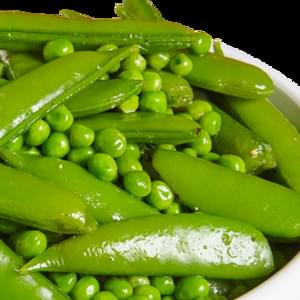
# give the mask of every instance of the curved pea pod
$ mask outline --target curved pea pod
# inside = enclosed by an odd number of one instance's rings
[[[77,52],[54,60],[37,68],[0,88],[0,106],[1,110],[0,127],[0,146],[4,144],[27,129],[37,120],[92,83],[108,71],[113,65],[138,49],[134,46],[107,53],[102,53],[89,51]],[[31,87],[34,82],[34,88]],[[14,105],[10,105],[13,101]]]
[[[87,214],[84,202],[78,197],[67,191],[60,189],[49,183],[24,172],[16,170],[0,164],[0,218],[37,228],[48,230],[53,232],[74,234],[86,232],[96,228],[96,221]]]
[[[246,165],[246,172],[251,173],[258,174],[266,170],[271,169],[276,167],[276,161],[274,153],[271,146],[253,132],[238,122],[229,115],[215,105],[213,105],[213,110],[220,114],[222,121],[222,125],[220,130],[217,135],[213,137],[213,148],[215,152],[223,154],[235,154],[241,157],[244,161]]]
[[[160,71],[159,73],[162,79],[162,90],[166,93],[168,101],[168,105],[175,108],[181,108],[186,106],[192,102],[193,98],[193,91],[190,85],[185,79],[180,76],[164,71]]]
[[[294,125],[290,123],[288,119],[267,99],[263,98],[256,99],[249,102],[242,99],[230,97],[217,102],[224,107],[227,112],[231,114],[252,130],[258,135],[271,145],[277,160],[277,171],[282,181],[297,192],[300,193],[300,134]],[[218,99],[219,95],[215,97]]]
[[[199,158],[194,158],[179,152],[162,150],[157,150],[154,154],[153,163],[154,168],[169,185],[178,196],[180,201],[189,207],[199,209],[203,212],[239,220],[252,225],[268,235],[276,237],[291,238],[300,237],[300,198],[298,194],[288,188],[254,176],[234,171],[230,169],[207,161]]]
[[[91,115],[113,109],[114,108],[131,96],[137,94],[141,91],[143,85],[143,81],[127,80],[114,79],[112,80],[96,81],[91,85],[87,88],[78,93],[72,97],[68,101],[66,105],[75,117],[82,117]]]
[[[272,254],[267,241],[261,233],[249,225],[218,217],[198,213],[190,214],[151,216],[123,221],[104,225],[92,233],[82,236],[67,240],[48,249],[44,253],[30,261],[22,268],[21,272],[49,271],[70,272],[76,272],[92,274],[113,275],[162,275],[166,274],[178,276],[197,274],[214,278],[242,279],[258,277],[268,274],[273,270],[273,261]]]
[[[126,114],[120,113],[110,113],[108,112],[77,120],[77,122],[91,128],[96,131],[106,128],[116,128],[123,132],[128,140],[133,143],[149,143],[160,144],[165,143],[177,145],[193,141],[200,133],[200,126],[195,122],[182,117],[171,115],[148,112],[142,112]]]
[[[19,152],[12,152],[1,148],[0,156],[9,165],[17,169],[28,172],[35,176],[55,184],[59,187],[69,191],[73,193],[85,201],[88,207],[90,213],[95,219],[101,223],[105,223],[134,217],[158,214],[158,211],[147,205],[146,203],[135,198],[119,188],[114,184],[98,180],[81,167],[71,162],[66,161],[49,157],[34,156]]]
[[[190,55],[189,56],[193,63],[193,70],[186,77],[191,84],[198,87],[228,95],[231,95],[244,98],[254,99],[260,96],[268,96],[272,94],[274,89],[272,80],[265,72],[255,66],[236,60],[210,53],[208,53],[202,56]]]
[[[146,50],[163,50],[188,48],[197,42],[202,33],[198,33],[191,29],[178,23],[167,21],[149,21],[137,20],[107,19],[67,18],[56,15],[32,13],[19,11],[0,11],[0,48],[15,51],[40,51],[46,42],[59,38],[68,39],[74,44],[75,48],[80,50],[93,49],[99,47],[99,45],[111,43],[121,46],[136,44],[140,45]]]
[[[32,274],[22,275],[17,271],[24,263],[23,259],[15,253],[0,239],[0,275],[1,297],[2,300],[21,300],[25,299],[36,300],[66,300],[70,299],[68,296],[60,292],[56,286],[40,273]]]

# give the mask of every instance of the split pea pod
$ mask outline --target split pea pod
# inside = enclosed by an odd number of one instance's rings
[[[1,87],[0,90],[0,106],[1,110],[0,127],[0,145],[4,144],[30,127],[34,122],[78,92],[87,87],[109,70],[113,65],[137,50],[135,46],[119,49],[113,52],[102,53],[89,51],[77,52],[54,60],[37,68]],[[34,82],[34,88],[31,87]]]
[[[154,153],[153,162],[154,168],[168,184],[179,197],[179,201],[192,208],[196,208],[203,212],[235,219],[252,225],[266,234],[274,237],[291,238],[300,237],[300,198],[298,194],[287,188],[252,175],[244,174],[199,158],[195,158],[175,151],[158,150]]]
[[[17,270],[24,264],[24,260],[15,253],[0,239],[0,275],[1,297],[2,300],[21,300],[25,299],[36,300],[67,300],[70,298],[68,296],[59,291],[57,287],[45,277],[41,274],[38,273],[34,274],[21,275]]]
[[[148,112],[142,112],[126,114],[118,113],[110,113],[108,112],[76,120],[78,123],[89,127],[96,131],[106,128],[115,128],[123,132],[127,139],[132,143],[148,143],[161,144],[165,143],[177,145],[193,141],[200,133],[200,126],[195,122],[182,117],[171,115]]]
[[[260,232],[249,225],[218,217],[197,213],[199,214],[190,214],[151,216],[102,225],[92,233],[67,240],[51,247],[42,254],[30,261],[21,269],[21,273],[41,271],[76,272],[82,273],[108,275],[162,275],[166,274],[178,276],[197,274],[214,278],[242,279],[259,277],[270,273],[273,269],[273,262],[272,253],[266,239]]]

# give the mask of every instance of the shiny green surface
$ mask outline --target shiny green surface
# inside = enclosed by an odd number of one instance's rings
[[[69,99],[66,105],[75,117],[82,117],[110,110],[114,108],[127,99],[131,96],[139,93],[143,85],[141,81],[128,80],[112,79],[114,80],[97,81],[87,88],[83,90]]]
[[[1,151],[2,158],[10,165],[18,169],[28,172],[45,180],[52,182],[60,187],[72,192],[77,195],[85,201],[89,208],[90,212],[100,223],[104,223],[128,218],[158,214],[158,212],[143,202],[136,199],[125,192],[115,185],[111,183],[100,181],[76,164],[63,160],[56,159],[48,157],[41,157],[4,151]]]
[[[200,128],[198,124],[190,120],[181,117],[170,115],[148,112],[142,112],[126,114],[113,112],[114,113],[106,113],[100,114],[86,118],[79,119],[78,123],[85,125],[96,131],[98,131],[104,128],[116,128],[124,133],[129,142],[134,143],[150,143],[159,144],[163,143],[180,144],[192,141],[199,135]]]
[[[195,86],[229,95],[232,95],[245,98],[254,99],[260,96],[267,96],[273,93],[273,83],[269,76],[262,70],[254,66],[229,58],[216,55],[216,54],[209,53],[202,56],[191,55],[189,56],[193,63],[193,70],[186,77],[191,84]]]
[[[1,296],[1,300],[46,300],[67,300],[70,298],[68,296],[60,292],[54,284],[50,282],[47,278],[42,275],[38,273],[34,274],[21,275],[15,270],[20,268],[24,263],[22,259],[18,256],[0,239],[0,276]]]
[[[192,157],[179,152],[162,150],[158,150],[154,155],[153,161],[153,165],[155,169],[178,196],[181,202],[190,207],[199,209],[204,212],[231,218],[239,220],[254,226],[266,234],[273,236],[291,238],[300,236],[300,196],[293,191],[282,186],[254,176],[240,173],[199,158]]]
[[[100,227],[95,231],[89,234],[69,239],[48,249],[42,255],[35,258],[29,262],[22,268],[22,272],[39,271],[61,271],[109,275],[182,275],[201,274],[208,277],[219,278],[245,279],[269,274],[273,268],[273,261],[272,254],[267,241],[260,232],[248,225],[231,220],[198,213],[199,214],[191,214],[152,216],[107,224]]]

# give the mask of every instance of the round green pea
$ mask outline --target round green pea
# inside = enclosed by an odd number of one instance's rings
[[[211,35],[208,34],[203,31],[198,35],[198,38],[195,44],[193,45],[192,45],[191,49],[193,53],[200,55],[206,54],[209,50],[211,46],[212,42],[212,38]]]
[[[14,138],[4,145],[4,148],[12,151],[19,151],[22,147],[24,142],[24,138],[23,135],[18,135],[18,136]]]
[[[246,167],[245,163],[243,159],[236,155],[226,154],[222,155],[218,161],[219,164],[223,166],[231,168],[232,170],[244,173],[246,173]]]
[[[110,52],[118,49],[118,46],[114,44],[105,44],[101,46],[95,51],[102,52]]]
[[[107,73],[105,73],[105,74],[101,76],[98,80],[109,80],[110,78],[109,74]]]
[[[119,73],[117,77],[120,79],[135,80],[143,81],[144,79],[142,73],[137,70],[132,69],[130,70],[126,70]]]
[[[156,287],[148,285],[149,286],[145,285],[146,286],[139,286],[134,289],[134,295],[139,296],[146,296],[148,300],[159,300],[161,299],[161,295],[159,291]]]
[[[57,40],[50,41],[44,46],[43,51],[43,56],[45,60],[46,61],[50,61],[57,58],[67,55],[71,54],[74,52],[74,48],[72,43],[69,40],[65,39],[55,39]]]
[[[120,67],[121,69],[121,65],[118,61],[118,63],[116,63],[112,66],[108,72],[109,73],[114,73],[118,71],[119,71]]]
[[[58,158],[62,158],[67,155],[70,149],[70,147],[69,142],[67,137],[64,133],[58,132],[53,132],[43,144],[42,147],[42,151],[45,156],[49,156]]]
[[[63,132],[68,130],[71,126],[73,123],[74,119],[72,114],[65,105],[62,105],[57,108],[51,112],[47,114],[46,119],[51,128],[55,131]]]
[[[134,112],[138,109],[139,105],[139,96],[135,95],[133,95],[127,99],[118,106],[119,110],[120,110],[124,113],[130,113]]]
[[[95,138],[95,132],[90,128],[86,126],[79,124],[73,124],[70,129],[69,132],[69,138],[70,144],[72,148],[78,148],[87,147],[91,145],[94,142]]]
[[[141,95],[140,100],[140,109],[143,111],[151,111],[159,113],[166,113],[167,109],[167,98],[165,93],[161,91],[153,91],[151,92],[145,92]]]
[[[176,53],[171,59],[169,65],[172,72],[176,74],[181,76],[185,76],[189,74],[192,70],[193,68],[193,64],[189,57],[183,53]]]
[[[94,295],[91,299],[94,300],[118,300],[118,298],[112,293],[108,291],[103,291],[101,292],[100,292]]]
[[[212,111],[212,107],[210,103],[208,101],[204,100],[194,100],[192,103],[187,106],[187,111],[192,117],[195,121],[197,121],[207,113]]]
[[[117,164],[119,173],[122,177],[123,176],[129,172],[136,171],[142,171],[143,168],[140,162],[130,156],[126,155],[122,155],[122,156],[116,159]]]
[[[148,195],[151,191],[151,180],[149,176],[146,172],[142,171],[133,171],[124,175],[123,179],[123,183],[124,187],[127,191],[135,196],[140,197],[144,197]]]
[[[95,155],[91,157],[88,161],[88,168],[89,172],[99,179],[105,181],[109,181],[107,182],[113,181],[117,179],[118,172],[117,165],[114,159],[109,154],[103,153],[96,153]]]
[[[143,92],[160,91],[162,87],[162,80],[160,75],[157,72],[148,70],[143,73],[144,81],[143,88]]]
[[[218,161],[220,159],[220,155],[216,153],[212,152],[202,155],[202,158],[207,160],[211,161],[215,162],[213,161]]]
[[[181,151],[184,153],[188,155],[193,157],[197,157],[197,151],[195,149],[188,147],[186,148],[185,148]]]
[[[171,295],[174,293],[175,289],[175,284],[173,278],[170,276],[156,276],[158,277],[153,277],[151,280],[151,284],[155,287],[160,291],[161,295]]]
[[[216,113],[218,112],[210,111],[212,112],[208,112],[200,119],[199,123],[201,127],[202,128],[208,132],[210,136],[212,136],[217,135],[221,128],[222,120],[220,114]]]
[[[202,155],[206,154],[210,152],[212,148],[212,141],[209,134],[203,129],[200,132],[198,137],[192,142],[190,144],[191,147],[196,150],[197,154],[198,155]]]
[[[30,155],[35,155],[40,156],[41,154],[40,150],[38,148],[34,147],[32,147],[24,145],[20,150],[20,151]]]
[[[74,287],[77,281],[77,274],[75,273],[50,273],[50,278],[58,287],[62,292],[69,294],[71,291]]]
[[[162,149],[167,150],[176,151],[176,147],[172,144],[159,144],[158,147],[158,149]]]
[[[83,277],[79,279],[79,280],[74,287],[71,292],[71,296],[73,300],[88,300],[92,298],[95,294],[99,292],[100,288],[100,285],[97,279],[93,276],[83,276]]]
[[[113,277],[115,278],[111,278],[105,281],[104,286],[105,290],[107,290],[114,294],[118,299],[126,299],[132,295],[133,291],[133,289],[129,282],[126,280],[121,278],[117,278]]]
[[[94,149],[91,147],[82,147],[84,148],[72,149],[68,154],[67,159],[72,162],[73,162],[82,166],[86,166],[86,165],[88,161],[95,153]]]
[[[128,280],[132,287],[134,288],[138,286],[149,285],[150,285],[150,281],[148,277],[146,276],[131,276],[127,278],[129,279]]]
[[[94,145],[97,151],[100,151],[108,154],[115,158],[122,156],[126,150],[127,145],[127,141],[126,138],[123,133],[118,130],[114,128],[106,128],[97,133]]]
[[[147,60],[150,67],[157,70],[160,70],[166,67],[168,64],[170,60],[170,54],[167,52],[157,52],[159,53],[155,53],[148,56]]]
[[[141,152],[139,146],[136,144],[127,144],[127,147],[125,153],[123,155],[129,156],[133,158],[134,159],[139,160],[141,156]]]
[[[121,68],[123,70],[136,70],[140,72],[142,72],[146,69],[147,63],[146,59],[139,53],[133,53],[127,57],[122,63]]]
[[[174,197],[173,193],[168,185],[161,181],[157,180],[152,182],[151,192],[150,193],[147,197],[147,202],[159,210],[165,210],[169,208],[172,203],[174,199]]]
[[[31,126],[25,135],[25,143],[29,146],[38,146],[42,144],[46,141],[49,136],[51,131],[49,126],[48,123],[41,119],[40,119],[32,125]]]
[[[164,212],[167,214],[180,214],[182,210],[181,209],[181,205],[177,202],[173,202]]]

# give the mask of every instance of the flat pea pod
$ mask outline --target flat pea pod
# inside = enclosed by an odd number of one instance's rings
[[[225,57],[210,53],[201,56],[193,55],[189,55],[189,57],[193,63],[193,69],[186,77],[189,82],[194,86],[217,92],[228,95],[231,95],[244,98],[254,99],[261,96],[268,96],[272,94],[274,89],[272,80],[266,73],[257,67],[231,58]]]
[[[106,128],[115,128],[123,132],[127,139],[131,143],[143,143],[166,144],[181,144],[193,141],[200,133],[200,126],[195,122],[182,117],[171,115],[148,112],[139,112],[127,114],[117,113],[110,113],[108,112],[76,120],[78,123],[89,127],[96,131]]]
[[[233,171],[230,169],[213,163],[206,160],[189,156],[179,152],[162,150],[158,150],[154,153],[153,162],[154,169],[160,174],[162,178],[179,197],[178,198],[182,203],[189,207],[199,209],[204,212],[235,219],[252,225],[266,234],[274,237],[291,238],[300,237],[300,198],[298,194],[288,188],[254,176]]]
[[[66,233],[73,234],[86,232],[96,228],[96,221],[87,214],[84,202],[78,197],[67,191],[60,189],[49,183],[24,172],[16,170],[0,164],[0,178],[2,178],[0,185],[0,218],[37,228],[60,233]]]
[[[30,125],[65,101],[70,97],[88,86],[108,71],[115,63],[120,61],[131,53],[137,51],[137,47],[133,46],[106,53],[102,53],[89,51],[78,52],[54,60],[37,68],[0,88],[0,106],[1,110],[0,129],[0,146],[4,144],[30,127]],[[31,88],[34,81],[35,89]],[[10,105],[13,101],[14,105]]]
[[[115,44],[119,46],[123,46],[135,44],[139,44],[146,50],[158,50],[179,49],[188,48],[197,42],[202,33],[198,33],[191,29],[178,23],[167,21],[143,21],[139,20],[107,19],[69,18],[56,15],[32,13],[20,11],[0,11],[0,49],[15,51],[40,51],[46,42],[57,39],[68,39],[74,46],[77,50],[95,49],[103,44]]]
[[[208,277],[217,278],[243,279],[263,276],[270,273],[273,268],[273,261],[272,254],[267,241],[259,231],[248,225],[228,219],[198,213],[192,214],[150,216],[102,225],[92,233],[67,240],[48,249],[44,253],[30,261],[22,268],[20,272],[51,271],[78,272],[91,274],[114,275],[162,275],[166,274],[178,276],[201,274]]]
[[[21,300],[25,299],[36,300],[66,300],[70,299],[67,295],[59,291],[57,287],[45,277],[41,274],[38,273],[34,274],[21,275],[17,270],[24,264],[24,260],[15,253],[0,239],[0,274],[1,296],[1,300]]]
[[[253,100],[249,102],[242,99],[231,97],[225,97],[223,106],[223,100],[216,102],[221,105],[225,110],[244,124],[271,145],[277,161],[277,172],[281,178],[282,181],[297,192],[300,193],[300,134],[294,125],[266,98],[261,98]]]
[[[66,105],[72,113],[74,117],[83,117],[113,109],[131,96],[138,94],[141,90],[143,85],[143,81],[127,80],[114,79],[112,80],[96,81],[91,85],[87,88],[78,93],[69,99]]]
[[[2,149],[0,156],[4,159],[6,163],[17,169],[28,172],[35,176],[55,184],[59,187],[69,191],[73,193],[85,201],[88,207],[90,213],[99,223],[105,223],[134,217],[158,214],[158,211],[149,206],[145,203],[128,194],[113,184],[108,182],[100,181],[78,165],[68,161],[48,157],[34,156],[19,152],[12,152]]]

